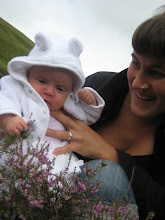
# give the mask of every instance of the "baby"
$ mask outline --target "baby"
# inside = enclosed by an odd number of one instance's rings
[[[34,148],[39,139],[40,141],[40,147],[46,140],[49,144],[49,159],[52,160],[54,158],[53,151],[56,147],[63,146],[68,143],[68,141],[46,136],[45,134],[48,128],[59,130],[65,130],[65,127],[57,120],[50,116],[50,111],[65,110],[73,116],[89,124],[95,123],[99,118],[104,106],[104,100],[100,97],[96,91],[91,88],[82,88],[85,80],[85,78],[79,58],[82,51],[82,46],[79,40],[74,38],[68,40],[60,36],[45,36],[44,34],[38,33],[35,37],[35,45],[28,56],[18,57],[13,58],[8,64],[8,69],[9,75],[2,77],[0,82],[1,86],[0,95],[0,127],[4,129],[9,133],[16,135],[20,135],[20,132],[30,130],[30,135],[28,136],[28,140]],[[67,153],[56,157],[53,173],[58,175],[63,170],[67,167],[71,153]],[[70,175],[76,168],[76,172],[80,172],[80,166],[83,165],[83,161],[79,159],[73,154],[70,161],[68,175]],[[70,140],[72,136],[71,132],[69,132],[68,140]],[[29,121],[33,121],[29,129],[28,124]],[[24,148],[26,152],[26,143]]]

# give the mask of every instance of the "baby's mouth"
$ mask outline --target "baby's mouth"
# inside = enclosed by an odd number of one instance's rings
[[[50,102],[49,102],[46,100],[44,100],[47,105],[50,106]]]
[[[138,98],[139,99],[142,101],[151,101],[156,99],[156,97],[149,96],[145,96],[140,94],[137,92],[136,91],[136,95]]]

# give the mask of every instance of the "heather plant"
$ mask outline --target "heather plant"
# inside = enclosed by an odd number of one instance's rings
[[[52,220],[94,219],[112,219],[110,220],[129,219],[134,220],[138,219],[137,215],[131,214],[128,208],[130,204],[122,201],[118,203],[115,200],[110,204],[105,203],[103,199],[97,196],[99,184],[93,185],[92,181],[94,177],[100,169],[104,169],[106,165],[103,161],[100,161],[100,166],[95,170],[90,169],[86,163],[85,170],[85,178],[80,178],[78,174],[75,173],[68,178],[67,173],[68,167],[58,175],[52,174],[51,171],[55,165],[55,158],[52,162],[48,158],[49,145],[46,143],[39,147],[39,142],[34,146],[30,145],[27,140],[28,134],[23,132],[19,138],[11,135],[7,135],[2,129],[0,132],[0,219],[7,220],[11,219],[34,220],[43,220],[47,219]],[[150,212],[147,218],[148,219],[153,216]],[[26,141],[26,151],[24,145]]]

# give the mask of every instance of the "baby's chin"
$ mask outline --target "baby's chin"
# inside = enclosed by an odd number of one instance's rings
[[[44,100],[48,107],[50,111],[56,111],[60,109],[56,109],[58,108],[52,106],[50,103]]]
[[[56,111],[58,109],[52,108],[51,109],[48,105],[49,111]]]
[[[51,111],[57,111],[59,109],[54,108],[50,108],[48,105],[49,111],[53,112]]]
[[[50,111],[55,111],[55,109],[51,107],[50,103],[49,103],[45,101],[45,102],[47,105]]]

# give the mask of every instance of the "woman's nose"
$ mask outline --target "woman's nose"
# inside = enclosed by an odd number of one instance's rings
[[[140,88],[141,90],[142,86],[147,85],[148,85],[148,80],[146,76],[145,75],[144,71],[140,70],[136,72],[133,82],[133,87]]]

